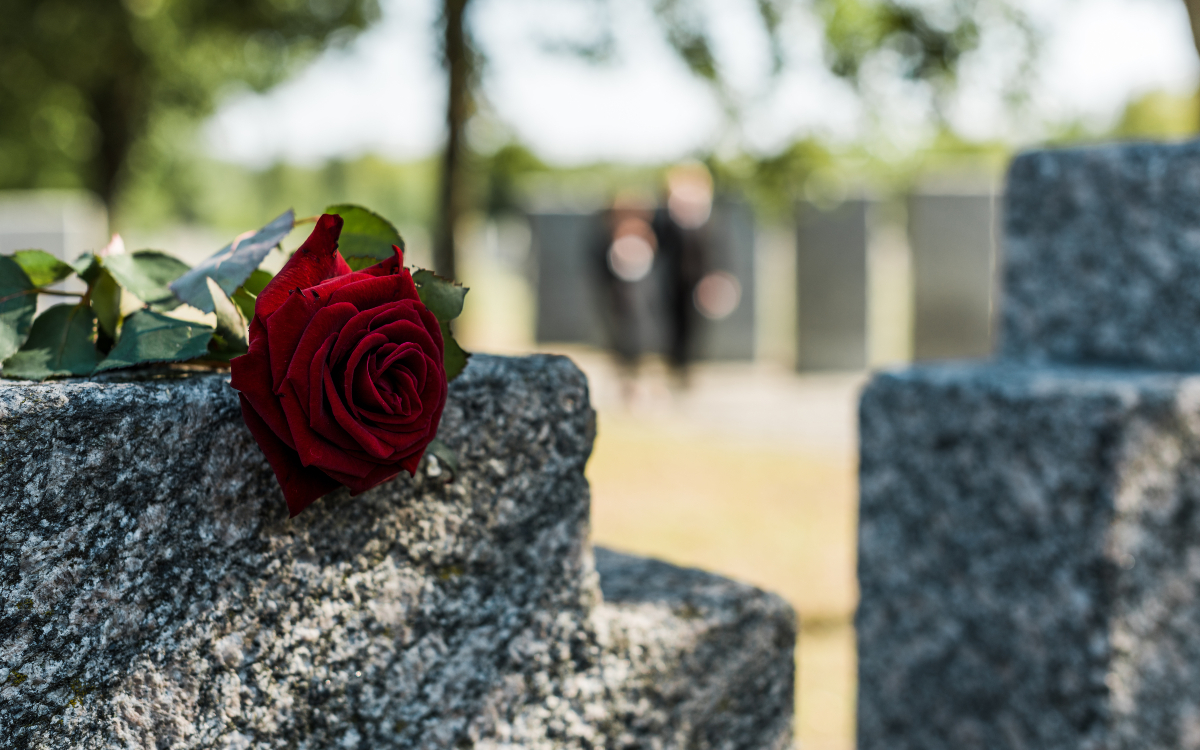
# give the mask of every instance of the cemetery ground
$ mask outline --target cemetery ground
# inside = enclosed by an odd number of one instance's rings
[[[643,369],[629,402],[624,404],[616,371],[604,354],[584,349],[547,347],[569,355],[586,371],[599,419],[596,444],[587,472],[592,490],[593,540],[606,546],[717,572],[780,593],[797,609],[803,625],[797,656],[797,739],[806,750],[850,750],[854,745],[855,663],[852,615],[858,598],[855,580],[856,476],[856,404],[863,377],[844,375],[796,375],[780,367],[743,362],[698,365],[689,391],[673,393],[662,364],[650,361]]]

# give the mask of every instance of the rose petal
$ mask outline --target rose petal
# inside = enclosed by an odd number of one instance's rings
[[[328,343],[331,349],[343,327],[357,312],[354,306],[342,303],[329,305],[316,311],[308,322],[296,343],[284,378],[291,384],[300,401],[308,411],[312,409],[312,390],[322,393],[320,376],[314,383],[311,378],[311,368],[317,361],[317,353]],[[267,328],[288,314],[291,301],[281,308],[281,314],[273,317]],[[280,325],[281,329],[286,328],[286,335],[292,334],[293,327]]]
[[[307,414],[290,384],[285,381],[278,395],[287,420],[289,429],[301,461],[306,466],[314,466],[327,472],[335,471],[362,477],[372,469],[372,462],[354,456],[352,452],[335,445],[318,433],[310,426]],[[360,443],[356,435],[351,435]]]
[[[394,274],[403,268],[403,250],[398,246],[392,245],[395,255],[361,271],[361,273],[367,274],[373,276],[385,276]]]
[[[419,295],[407,269],[403,269],[399,272],[388,276],[373,277],[347,284],[334,291],[331,296],[334,301],[354,304],[360,310],[365,311],[375,309],[392,302],[407,300],[419,301]]]
[[[279,437],[291,448],[296,448],[290,436],[286,418],[274,393],[270,365],[268,336],[260,318],[255,316],[250,325],[248,353],[231,360],[231,386],[247,398],[254,410]]]
[[[325,214],[319,218],[311,234],[257,297],[255,307],[255,315],[267,318],[286,302],[290,293],[296,289],[306,290],[334,277],[349,274],[351,270],[338,251],[337,241],[344,222],[340,216]]]
[[[288,447],[262,418],[244,395],[239,394],[244,421],[269,462],[276,476],[288,507],[290,516],[294,517],[316,500],[334,490],[340,485],[338,481],[318,469],[304,466],[295,451]]]
[[[264,325],[267,334],[271,376],[273,390],[278,394],[300,341],[309,323],[318,311],[326,305],[324,301],[312,298],[303,293],[296,293],[291,295],[272,315],[265,319]]]

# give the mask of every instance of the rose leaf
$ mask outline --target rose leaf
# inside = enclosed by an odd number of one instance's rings
[[[117,337],[117,329],[120,318],[121,287],[107,270],[102,270],[91,287],[89,296],[93,313],[97,318],[100,328],[114,341]]]
[[[263,269],[255,269],[243,283],[242,287],[246,292],[254,297],[258,296],[273,278],[273,274]]]
[[[170,284],[170,289],[178,299],[207,313],[214,312],[214,304],[204,278],[212,278],[226,295],[230,295],[247,281],[270,251],[280,243],[294,228],[294,211],[290,209],[256,232],[242,235]]]
[[[448,322],[441,322],[441,329],[444,346],[444,367],[446,374],[447,382],[454,380],[466,367],[470,354],[462,349],[451,334]]]
[[[426,454],[435,457],[442,468],[446,470],[449,475],[447,482],[452,481],[454,476],[459,472],[459,464],[457,455],[443,442],[436,438],[427,445],[425,450]]]
[[[128,254],[111,255],[102,259],[102,265],[118,283],[146,303],[162,310],[170,310],[179,306],[180,302],[171,292],[169,284],[191,270],[187,264],[165,253],[154,250],[143,250]]]
[[[8,256],[0,256],[0,361],[9,357],[21,347],[29,335],[37,305],[37,295],[33,293],[34,285],[17,261]]]
[[[61,280],[74,272],[73,268],[49,253],[36,249],[15,251],[13,258],[16,262],[25,272],[34,286],[39,287],[44,287]]]
[[[338,243],[339,251],[352,270],[358,271],[394,256],[393,245],[404,249],[404,242],[396,228],[388,221],[381,216],[361,206],[350,204],[337,204],[326,208],[323,213],[339,215],[344,221]]]
[[[150,310],[141,310],[129,316],[122,327],[120,338],[110,353],[95,369],[96,373],[114,369],[149,363],[185,361],[206,355],[208,344],[214,333],[213,328],[197,323],[169,317]]]
[[[252,320],[254,315],[254,309],[256,301],[256,297],[246,291],[244,287],[239,287],[234,293],[231,298],[238,307],[245,319]]]
[[[207,278],[209,292],[214,303],[214,309],[217,319],[216,334],[220,336],[221,341],[224,345],[221,350],[234,354],[240,354],[248,351],[247,335],[247,323],[238,305],[227,296],[214,280]]]
[[[51,377],[86,375],[92,372],[101,355],[96,350],[94,332],[96,321],[89,307],[81,303],[55,305],[44,312],[34,320],[29,336],[22,348],[4,361],[3,376],[41,381]]]
[[[462,312],[465,296],[469,289],[437,275],[430,270],[421,269],[411,274],[422,302],[442,323],[448,322],[458,317]]]
[[[102,269],[100,261],[94,254],[85,252],[78,257],[71,265],[77,274],[82,278],[84,282],[90,285],[95,281]]]

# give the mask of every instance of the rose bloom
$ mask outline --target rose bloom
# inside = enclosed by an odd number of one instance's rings
[[[413,475],[428,443],[435,437],[448,392],[439,322],[422,302],[398,247],[394,257],[354,273],[336,249],[343,218],[327,214],[320,217],[313,232],[258,297],[249,330],[249,353],[232,360],[232,385],[238,392],[245,421],[278,477],[291,517],[341,484],[356,495],[396,476],[402,469]]]

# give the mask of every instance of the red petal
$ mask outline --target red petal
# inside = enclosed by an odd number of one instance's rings
[[[373,276],[384,276],[391,275],[398,272],[398,270],[403,268],[403,252],[399,246],[392,245],[395,255],[370,267],[362,270],[361,272]]]
[[[318,469],[303,466],[296,452],[285,445],[261,417],[244,395],[239,395],[244,421],[272,467],[285,497],[290,516],[294,517],[316,500],[339,487],[340,483]]]
[[[344,220],[338,215],[324,214],[318,220],[316,226],[311,234],[257,298],[255,306],[255,315],[267,318],[285,303],[291,291],[297,289],[306,290],[332,278],[348,274],[352,272],[338,251],[337,242]]]
[[[250,323],[248,353],[231,360],[231,386],[240,392],[270,429],[290,448],[294,449],[286,419],[275,394],[272,379],[268,346],[268,335],[260,318],[256,315]]]

